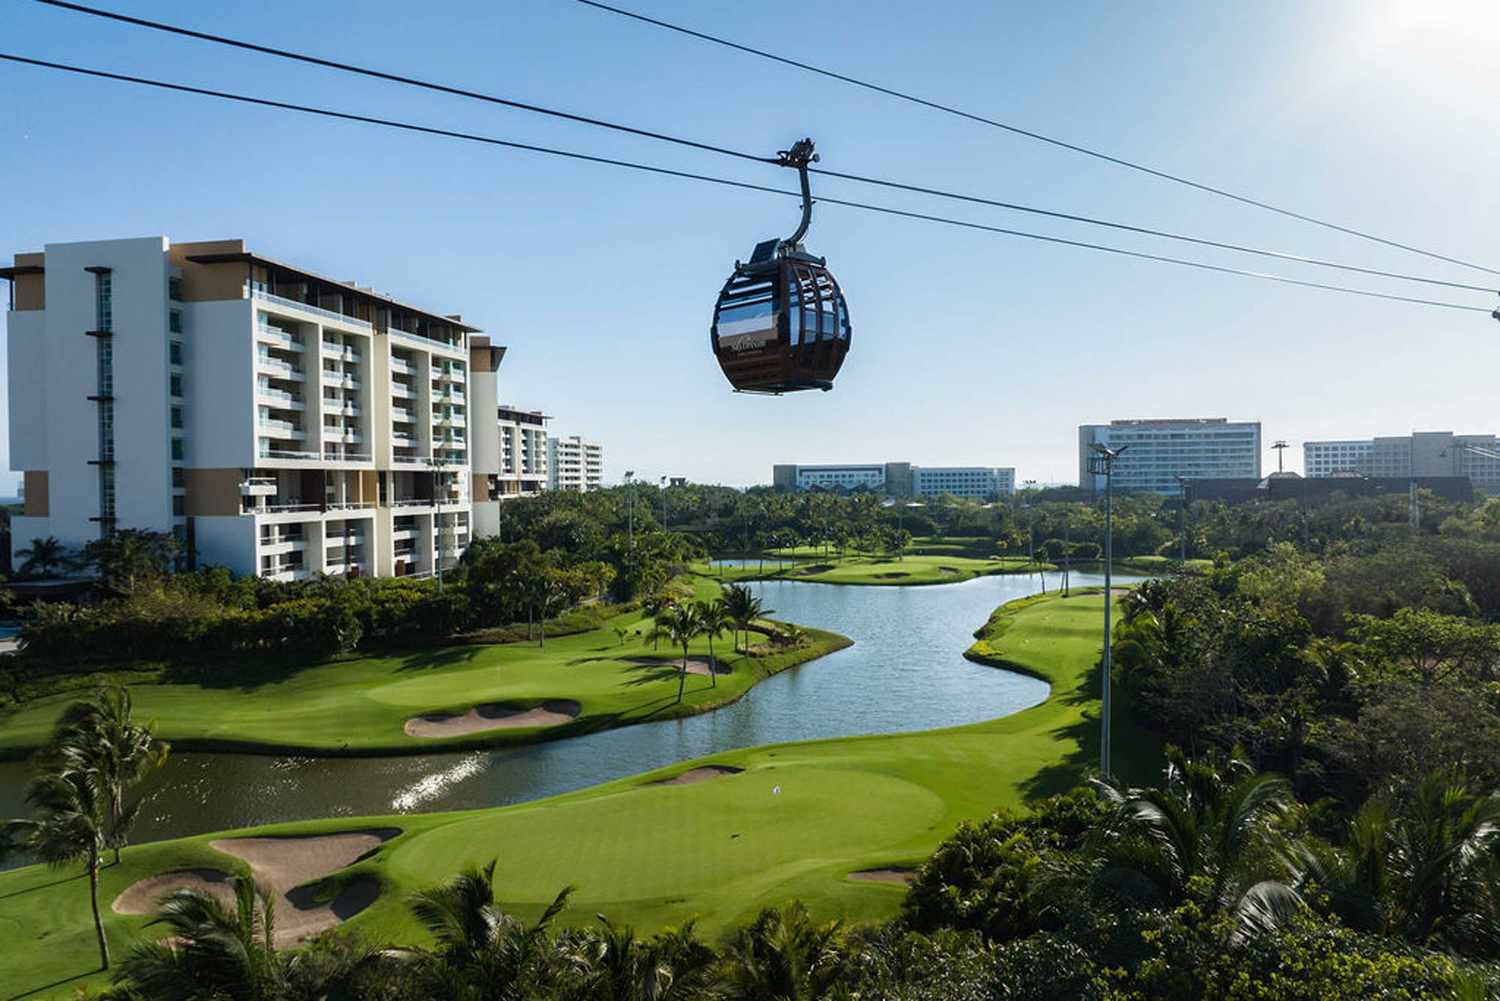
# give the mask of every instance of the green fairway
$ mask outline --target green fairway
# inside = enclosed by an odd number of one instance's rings
[[[921,861],[962,820],[1072,787],[1097,759],[1097,666],[1103,598],[1078,592],[1073,598],[1039,597],[1015,602],[996,612],[969,653],[972,658],[1030,673],[1051,682],[1053,692],[1041,705],[1001,719],[945,730],[774,745],[727,753],[538,802],[498,809],[433,815],[279,825],[256,833],[346,830],[374,824],[399,826],[406,832],[356,867],[377,877],[388,892],[350,925],[379,941],[415,941],[420,936],[401,901],[408,892],[448,879],[463,863],[497,860],[498,893],[515,913],[535,917],[564,884],[579,887],[565,919],[585,924],[598,912],[647,930],[697,917],[704,932],[714,936],[769,904],[798,896],[818,915],[858,922],[888,918],[900,904],[901,887],[848,880],[851,870]],[[86,886],[76,874],[33,867],[0,875],[0,927],[9,934],[1,963],[14,997],[47,986],[58,988],[92,969],[93,944]],[[121,867],[104,871],[105,901],[140,877],[196,863],[234,868],[234,860],[206,847],[219,834],[129,848]],[[1150,778],[1160,757],[1156,741],[1130,724],[1123,698],[1117,701],[1115,752],[1121,774],[1130,779]],[[687,785],[653,784],[707,762],[744,769],[741,773]],[[109,914],[110,940],[122,949],[144,925],[144,919]]]
[[[676,701],[678,680],[671,647],[643,645],[650,621],[640,612],[617,616],[602,629],[538,643],[446,647],[390,656],[318,663],[298,669],[260,666],[248,658],[206,681],[131,685],[137,716],[155,722],[157,733],[180,749],[282,751],[322,754],[416,753],[527,742],[706,711],[736,699],[765,677],[848,644],[842,637],[810,629],[800,646],[752,657],[734,653],[728,633],[716,640],[713,650],[728,671],[713,684],[707,675],[689,674],[682,703]],[[465,735],[422,738],[408,736],[403,729],[408,718],[435,712],[465,712],[475,705],[498,702],[523,709],[557,698],[580,703],[578,719],[560,726],[499,729]],[[0,718],[0,757],[18,757],[44,743],[59,713],[77,692],[35,700]],[[717,595],[716,582],[697,577],[698,598]],[[708,640],[700,638],[691,646],[694,657],[707,656]],[[623,644],[614,629],[628,630]]]
[[[893,557],[856,555],[801,560],[778,567],[774,559],[767,560],[763,571],[758,564],[741,568],[723,568],[724,580],[784,579],[833,584],[880,586],[923,585],[961,582],[983,575],[1034,572],[1038,569],[1053,570],[1052,564],[1030,562],[1024,557],[997,557],[985,559],[947,554],[941,555],[905,555],[899,559]],[[707,573],[720,574],[716,567]]]

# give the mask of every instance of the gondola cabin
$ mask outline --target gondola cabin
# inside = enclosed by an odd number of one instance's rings
[[[757,245],[749,263],[738,264],[718,296],[711,333],[712,348],[726,377],[738,392],[780,394],[811,389],[830,390],[850,346],[851,329],[846,301],[825,261],[773,239]]]

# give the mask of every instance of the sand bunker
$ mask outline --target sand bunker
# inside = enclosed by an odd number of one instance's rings
[[[580,704],[574,700],[554,699],[527,710],[491,703],[475,706],[465,714],[435,713],[412,718],[407,721],[404,728],[406,735],[416,737],[440,737],[457,736],[498,729],[554,726],[572,721],[580,713]]]
[[[112,908],[118,914],[154,914],[163,898],[179,890],[190,889],[205,893],[215,898],[226,907],[234,908],[234,892],[230,874],[219,870],[204,868],[195,868],[169,872],[138,881],[127,888],[113,901]]]
[[[675,672],[681,669],[682,659],[666,660],[642,657],[626,659],[629,663],[645,666],[668,668]],[[710,675],[713,664],[708,658],[696,657],[689,657],[687,661],[687,673],[697,675],[706,676]],[[716,673],[721,676],[732,673],[732,668],[721,661],[717,665]]]
[[[275,946],[288,947],[330,928],[369,907],[377,898],[381,889],[375,879],[363,876],[347,882],[331,900],[315,882],[349,865],[400,833],[399,828],[381,828],[327,835],[222,839],[211,842],[212,848],[248,862],[258,882],[268,890],[275,903]]]
[[[743,769],[731,766],[713,765],[695,767],[672,778],[656,781],[650,784],[663,785],[686,785],[742,773]]]
[[[849,880],[901,885],[910,885],[915,879],[916,873],[912,868],[898,867],[885,867],[856,871],[849,873]]]

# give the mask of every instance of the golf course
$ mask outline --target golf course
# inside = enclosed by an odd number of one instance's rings
[[[751,654],[736,652],[728,632],[712,643],[716,674],[709,675],[710,642],[705,636],[693,640],[682,701],[676,700],[682,649],[649,638],[651,618],[638,609],[612,618],[601,629],[537,642],[442,647],[389,656],[317,662],[298,668],[242,662],[186,680],[132,685],[136,711],[177,749],[328,754],[415,754],[570,737],[616,726],[705,712],[735,700],[764,678],[839,648],[847,641],[833,634],[807,629],[794,645],[769,646],[763,633],[750,631]],[[0,719],[0,758],[21,758],[45,742],[59,714],[76,692],[33,701]],[[690,578],[695,598],[717,597],[719,586],[704,576]],[[475,706],[488,709],[467,720]]]
[[[780,899],[801,898],[818,915],[856,922],[890,916],[902,897],[901,885],[861,879],[850,874],[915,865],[961,821],[1071,787],[1096,759],[1098,661],[1103,595],[1076,591],[1072,597],[1038,596],[1005,604],[981,627],[969,658],[1044,680],[1051,690],[1041,703],[1007,716],[954,728],[778,744],[724,752],[554,797],[499,809],[291,823],[131,846],[120,864],[103,870],[101,908],[140,881],[180,870],[246,871],[248,853],[235,850],[235,838],[275,838],[297,872],[298,836],[368,831],[369,851],[312,880],[304,904],[338,910],[351,899],[367,906],[341,908],[349,926],[376,940],[411,941],[420,936],[403,902],[409,893],[447,879],[461,864],[498,859],[497,882],[507,909],[534,918],[565,884],[578,887],[565,919],[583,924],[599,913],[646,930],[694,919],[711,936]],[[95,964],[87,883],[73,871],[34,866],[0,875],[0,920],[18,960],[6,997],[71,990]],[[1117,703],[1116,760],[1126,778],[1149,778],[1159,752],[1154,740],[1131,727],[1124,705]],[[113,946],[126,949],[148,917],[108,909],[106,925]],[[576,639],[583,651],[615,635],[596,632]]]

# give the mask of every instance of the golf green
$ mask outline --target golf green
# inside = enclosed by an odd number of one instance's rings
[[[722,754],[545,800],[495,810],[279,825],[253,832],[291,834],[396,825],[404,832],[348,871],[373,875],[386,892],[349,926],[380,941],[419,941],[420,933],[403,905],[406,894],[449,878],[461,865],[497,860],[498,895],[517,914],[536,916],[564,884],[578,887],[566,919],[583,924],[599,913],[646,930],[695,918],[704,932],[714,936],[777,901],[799,897],[820,917],[840,916],[851,922],[879,920],[897,910],[902,888],[848,878],[859,869],[918,863],[961,821],[1069,788],[1097,761],[1097,670],[1103,597],[1097,593],[1026,598],[1002,607],[980,631],[971,658],[1040,676],[1053,687],[1046,702],[1008,717],[944,730],[773,745]],[[96,965],[86,883],[73,869],[28,868],[0,875],[0,926],[10,933],[1,966],[17,992],[71,988]],[[208,847],[223,833],[127,848],[123,865],[104,871],[105,902],[140,878],[188,865],[239,869],[239,862]],[[1116,701],[1116,759],[1125,778],[1148,779],[1160,757],[1156,740],[1130,723],[1124,698]],[[117,951],[142,932],[146,918],[109,913],[106,927]],[[662,782],[710,763],[730,769],[687,785]]]

